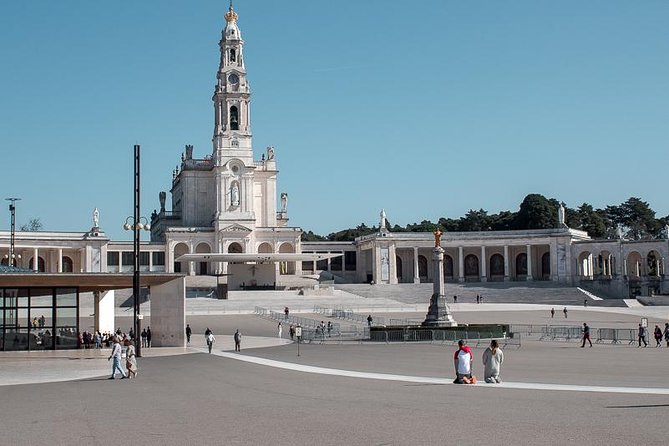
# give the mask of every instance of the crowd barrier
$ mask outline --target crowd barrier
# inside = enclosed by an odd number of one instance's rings
[[[314,306],[314,313],[322,314],[326,316],[368,325],[367,316],[365,315],[356,313],[349,309],[344,309],[330,308],[318,306]],[[372,326],[386,325],[385,319],[381,317],[372,317]]]
[[[404,342],[402,343],[414,342],[445,343],[456,344],[461,339],[466,341],[468,345],[478,347],[483,346],[487,346],[492,339],[497,339],[500,345],[521,347],[521,335],[518,333],[507,333],[506,336],[500,337],[498,333],[463,330],[412,329],[407,327],[407,329],[385,330],[372,330],[370,333],[370,341],[377,342],[393,343]]]

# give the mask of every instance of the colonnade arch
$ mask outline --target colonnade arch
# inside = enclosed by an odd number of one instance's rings
[[[199,262],[196,274],[201,275],[205,275],[215,272],[211,268],[211,264],[207,262]],[[211,253],[211,249],[210,245],[206,242],[201,242],[197,244],[195,249],[195,253],[201,254],[207,253]]]
[[[280,262],[279,266],[279,270],[280,274],[295,274],[296,268],[296,262]],[[289,242],[283,242],[279,247],[279,253],[295,253],[295,247]]]
[[[178,242],[174,247],[174,259],[176,259],[185,254],[189,254],[190,250],[189,246],[183,242]],[[174,272],[179,273],[188,273],[188,266],[187,262],[181,262],[175,260],[174,263]]]

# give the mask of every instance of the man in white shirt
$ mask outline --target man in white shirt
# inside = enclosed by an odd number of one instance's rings
[[[454,355],[454,363],[456,374],[456,378],[453,383],[460,384],[470,384],[472,381],[472,370],[473,354],[470,348],[466,344],[464,340],[459,340],[458,343],[459,348]]]
[[[121,365],[122,348],[117,337],[114,337],[113,342],[112,351],[108,359],[110,361],[113,357],[112,372],[112,376],[108,379],[115,379],[115,374],[117,369],[121,374],[121,379],[128,378],[124,371]]]

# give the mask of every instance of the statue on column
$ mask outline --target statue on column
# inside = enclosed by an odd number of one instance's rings
[[[386,214],[384,209],[382,209],[380,213],[380,221],[379,226],[380,230],[386,229]]]
[[[441,247],[440,246],[441,242],[441,235],[443,234],[438,227],[433,233],[435,237],[435,248]]]
[[[280,196],[281,202],[281,213],[284,213],[284,215],[287,211],[287,205],[288,195],[286,192],[282,192]]]
[[[563,228],[567,227],[565,220],[565,209],[563,201],[559,206],[558,211],[558,226],[559,228]]]
[[[92,219],[93,217],[93,226],[94,228],[98,228],[99,226],[99,211],[97,207],[96,207],[93,212]]]

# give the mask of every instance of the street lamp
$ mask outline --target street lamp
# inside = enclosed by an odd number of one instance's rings
[[[139,260],[140,248],[140,230],[150,231],[150,225],[145,217],[140,217],[140,145],[134,145],[134,216],[126,218],[126,222],[123,226],[124,230],[133,230],[133,327],[135,332],[136,350],[136,356],[141,358],[141,342],[136,342],[140,339],[141,327],[140,300],[140,264]]]
[[[3,257],[8,260],[7,261],[8,266],[17,267],[17,260],[22,259],[20,254],[15,254],[15,211],[16,207],[15,205],[16,201],[22,200],[19,198],[12,197],[4,199],[9,202],[10,200],[9,209],[11,216],[10,248],[9,253]]]

